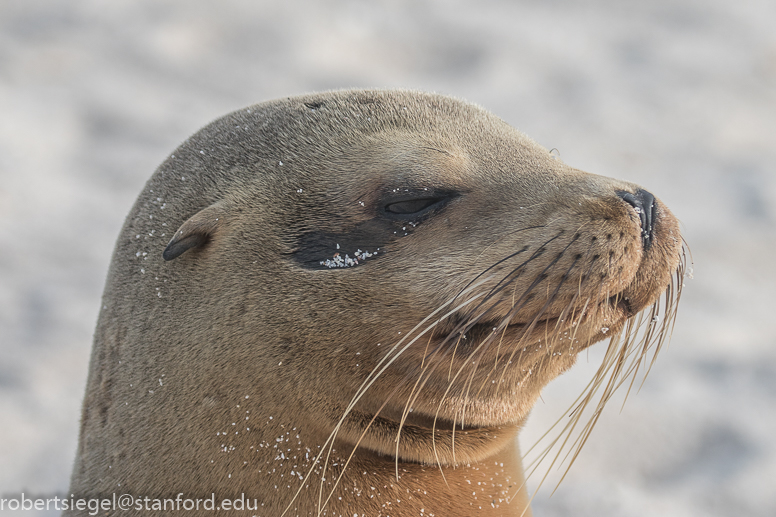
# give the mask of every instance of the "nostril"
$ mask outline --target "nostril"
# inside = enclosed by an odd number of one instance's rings
[[[657,205],[654,196],[650,193],[642,189],[638,189],[634,194],[624,191],[616,191],[617,195],[627,203],[632,206],[638,215],[640,220],[643,246],[645,250],[649,248],[652,242],[653,236],[654,223],[656,216]]]

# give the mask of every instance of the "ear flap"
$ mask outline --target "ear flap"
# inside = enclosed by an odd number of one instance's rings
[[[204,246],[223,223],[226,210],[223,202],[220,201],[202,210],[191,217],[180,227],[168,244],[162,255],[165,261],[171,261],[190,249]]]

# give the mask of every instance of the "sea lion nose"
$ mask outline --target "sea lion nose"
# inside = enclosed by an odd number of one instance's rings
[[[642,189],[638,189],[633,193],[622,191],[617,191],[617,195],[627,203],[632,206],[640,218],[641,228],[641,233],[644,251],[651,246],[653,235],[653,227],[656,216],[657,204],[654,196],[649,192]]]

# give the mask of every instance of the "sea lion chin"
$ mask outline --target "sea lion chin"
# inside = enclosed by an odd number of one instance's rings
[[[118,491],[140,498],[244,498],[255,515],[526,515],[530,514],[516,437],[543,386],[573,365],[577,354],[599,340],[612,337],[596,387],[605,384],[603,399],[666,338],[680,290],[684,253],[676,219],[661,201],[637,185],[575,170],[483,108],[445,96],[409,91],[354,90],[295,97],[260,104],[230,114],[203,128],[169,156],[149,180],[125,222],[113,256],[95,336],[71,491],[81,497],[106,497]]]

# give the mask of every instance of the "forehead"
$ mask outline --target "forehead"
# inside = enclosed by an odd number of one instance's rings
[[[283,193],[293,183],[294,190],[315,188],[316,192],[343,193],[373,190],[380,186],[422,188],[430,185],[458,191],[479,182],[494,183],[513,181],[526,164],[547,166],[548,152],[492,114],[476,106],[446,97],[404,92],[336,92],[272,102],[235,112],[194,137],[190,143],[196,147],[222,148],[246,173],[245,179],[262,184],[268,191]],[[228,163],[218,163],[219,168],[228,168]]]
[[[354,172],[357,179],[373,184],[378,183],[391,187],[420,188],[430,186],[444,186],[448,188],[462,188],[468,183],[468,179],[474,168],[471,151],[452,139],[439,138],[438,135],[430,135],[402,130],[393,130],[370,136],[352,146],[350,155],[343,168],[348,172]]]

